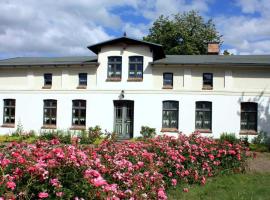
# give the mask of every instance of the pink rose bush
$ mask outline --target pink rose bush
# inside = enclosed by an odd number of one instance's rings
[[[110,140],[106,140],[97,147],[84,146],[80,146],[77,142],[72,145],[61,144],[55,139],[49,142],[39,141],[34,144],[18,143],[11,143],[0,150],[0,199],[98,199],[116,200],[119,199],[151,199],[167,200],[166,189],[182,183],[197,183],[202,185],[206,184],[207,178],[228,171],[240,171],[244,170],[246,158],[248,157],[248,150],[241,142],[236,144],[231,144],[227,142],[222,142],[209,138],[203,137],[198,133],[194,133],[188,136],[180,133],[178,138],[166,136],[159,136],[155,138],[144,141],[128,142],[114,142]],[[188,192],[187,187],[183,191]]]

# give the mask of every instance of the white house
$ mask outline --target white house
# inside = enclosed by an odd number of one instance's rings
[[[270,132],[270,111],[269,107],[270,97],[270,55],[240,55],[228,56],[218,55],[217,44],[209,44],[209,55],[165,55],[161,45],[160,45],[125,37],[118,38],[87,47],[97,56],[79,57],[44,58],[13,58],[0,61],[0,134],[5,134],[14,131],[19,123],[23,125],[24,130],[59,129],[69,129],[73,130],[84,129],[91,126],[100,125],[104,130],[115,131],[120,134],[122,138],[129,138],[139,136],[141,127],[146,125],[150,127],[156,128],[157,132],[170,133],[183,132],[187,134],[199,129],[203,134],[217,137],[224,132],[232,132],[238,135],[255,135],[260,131]]]

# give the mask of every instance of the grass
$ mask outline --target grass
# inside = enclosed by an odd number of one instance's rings
[[[266,173],[258,173],[238,174],[234,174],[225,176],[225,175],[209,179],[205,186],[201,186],[197,185],[189,186],[189,193],[183,193],[183,188],[188,186],[181,185],[175,188],[168,191],[168,199],[171,200],[221,200],[219,199],[226,200],[266,200],[270,199],[270,172]]]

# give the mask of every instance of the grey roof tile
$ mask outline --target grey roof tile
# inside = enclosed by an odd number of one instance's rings
[[[97,61],[97,56],[75,56],[71,57],[19,57],[0,60],[0,66],[14,66],[33,65],[56,65],[75,64],[79,64],[96,63]]]
[[[270,65],[270,55],[166,55],[166,58],[157,60],[153,62],[154,66],[156,64],[248,64],[261,65],[265,64],[266,65]]]

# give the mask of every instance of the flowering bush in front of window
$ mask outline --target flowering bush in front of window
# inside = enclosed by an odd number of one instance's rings
[[[160,136],[144,141],[116,143],[110,140],[106,140],[96,148],[87,146],[61,144],[55,139],[48,142],[39,141],[34,144],[18,143],[13,142],[0,150],[0,199],[115,199],[158,199],[162,200],[167,199],[166,193],[166,189],[182,183],[198,183],[204,185],[209,177],[216,175],[224,171],[239,171],[244,170],[246,159],[249,155],[248,149],[241,143],[231,144],[227,142],[221,142],[201,136],[197,132],[188,136],[181,134],[176,138],[165,136]],[[186,187],[185,192],[189,191]]]

